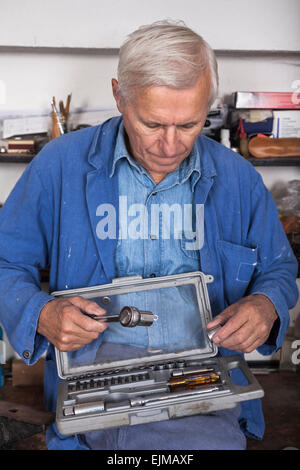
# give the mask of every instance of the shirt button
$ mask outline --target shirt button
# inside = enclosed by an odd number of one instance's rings
[[[31,354],[29,350],[25,350],[24,352],[23,350],[23,358],[25,359],[29,359],[31,355]]]
[[[152,278],[156,277],[156,274],[155,273],[151,273],[149,277]]]

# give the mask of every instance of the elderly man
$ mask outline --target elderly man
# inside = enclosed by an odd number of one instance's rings
[[[214,282],[208,286],[214,320],[207,326],[223,325],[214,339],[221,355],[250,352],[257,348],[263,354],[270,354],[281,346],[288,323],[288,310],[296,303],[297,293],[295,282],[297,266],[270,195],[264,186],[261,177],[246,160],[201,134],[209,108],[216,97],[218,80],[216,61],[212,50],[201,37],[182,24],[159,22],[136,30],[121,47],[117,81],[112,79],[112,89],[121,117],[111,119],[101,125],[59,137],[47,145],[28,167],[12,192],[1,213],[0,279],[1,319],[11,344],[27,364],[34,364],[47,349],[45,380],[45,396],[48,409],[55,410],[58,380],[53,345],[63,351],[77,351],[103,334],[107,325],[85,316],[82,312],[103,315],[104,310],[95,303],[79,297],[55,299],[40,289],[39,268],[50,265],[50,291],[110,283],[113,278],[138,274],[144,277],[160,276],[200,270],[214,276]],[[54,425],[47,430],[48,449],[245,449],[245,435],[261,438],[265,429],[259,400],[255,400],[229,411],[98,431],[70,437],[60,435]],[[120,196],[126,197],[128,205],[142,204],[148,207],[154,204],[204,205],[204,239],[201,245],[191,250],[186,247],[187,240],[173,231],[168,239],[152,237],[150,232],[134,239],[123,237],[121,224],[117,237],[99,234],[99,208],[103,203],[114,207],[118,217]],[[133,338],[132,344],[148,348],[147,335]],[[118,333],[111,330],[111,341],[119,343]],[[188,341],[193,332],[186,327],[184,334]],[[190,210],[190,227],[196,214]],[[241,384],[241,377],[237,374],[236,381]]]

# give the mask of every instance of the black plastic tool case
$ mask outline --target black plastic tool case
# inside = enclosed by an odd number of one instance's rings
[[[233,408],[238,402],[262,397],[264,392],[241,356],[219,357],[216,345],[211,341],[205,326],[211,318],[211,311],[207,287],[207,283],[213,282],[213,277],[199,272],[144,279],[140,276],[117,278],[110,284],[51,293],[56,297],[68,297],[78,295],[95,301],[108,312],[104,315],[118,314],[123,307],[130,305],[144,311],[150,311],[157,316],[157,320],[150,326],[137,326],[133,328],[127,328],[118,323],[111,323],[97,339],[76,352],[61,352],[56,349],[56,358],[59,377],[63,379],[59,384],[56,419],[57,426],[60,433],[68,435],[96,430],[163,420]],[[220,377],[216,383],[178,389],[171,391],[168,384],[170,380],[203,369],[213,369]],[[236,385],[232,382],[230,371],[237,368],[241,369],[247,381],[247,386]],[[169,324],[166,341],[159,344],[151,344],[156,332],[165,331]],[[142,336],[148,338],[148,346],[134,344]],[[117,335],[118,343],[113,342],[112,332]],[[186,324],[190,325],[190,332],[187,337]],[[182,312],[182,304],[187,306]]]

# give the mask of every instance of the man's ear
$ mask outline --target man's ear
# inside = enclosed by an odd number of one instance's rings
[[[113,78],[112,81],[112,89],[113,95],[115,99],[117,107],[120,113],[122,114],[122,100],[119,93],[118,88],[118,82],[117,80]]]

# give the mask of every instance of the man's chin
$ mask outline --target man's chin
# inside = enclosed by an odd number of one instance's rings
[[[154,166],[159,166],[163,167],[174,166],[176,169],[178,165],[179,166],[186,157],[186,155],[164,156],[166,155],[152,155],[153,160],[159,162]]]

